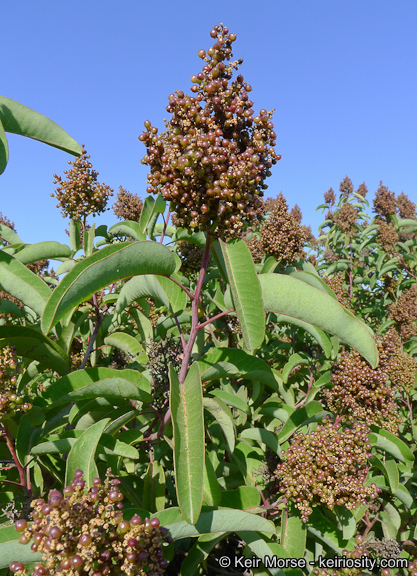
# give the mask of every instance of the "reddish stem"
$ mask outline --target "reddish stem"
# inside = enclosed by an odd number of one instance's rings
[[[6,424],[4,422],[3,427],[4,425],[6,443],[8,447],[12,457],[18,470],[21,484],[22,487],[25,488],[27,487],[26,482],[24,470],[23,466],[20,463],[17,457],[14,445]]]

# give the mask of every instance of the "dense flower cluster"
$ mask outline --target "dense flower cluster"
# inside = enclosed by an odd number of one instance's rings
[[[358,209],[348,203],[344,203],[339,210],[335,213],[334,217],[334,221],[340,230],[346,234],[352,236],[356,229],[355,224],[358,217]]]
[[[394,351],[394,345],[389,338],[377,344],[380,357],[380,364],[374,370],[357,351],[343,352],[339,360],[333,365],[331,379],[332,383],[330,388],[323,390],[323,396],[330,410],[343,418],[346,422],[359,421],[364,422],[368,426],[375,424],[393,433],[398,433],[398,426],[401,421],[395,395],[395,388],[389,383],[385,368]]]
[[[396,214],[396,205],[395,192],[389,191],[387,187],[382,184],[382,181],[380,181],[380,186],[375,194],[375,197],[373,203],[374,208],[374,212],[385,219],[389,219],[389,216]]]
[[[270,216],[260,230],[261,238],[261,246],[265,254],[272,256],[283,265],[290,265],[303,255],[303,247],[309,235],[308,230],[303,226],[289,213],[287,203],[281,192],[276,200]]]
[[[143,207],[143,202],[137,194],[132,194],[120,186],[116,199],[116,201],[113,205],[113,211],[117,218],[124,221],[132,221],[139,222]]]
[[[160,193],[170,202],[171,211],[175,211],[179,226],[193,230],[217,230],[217,234],[239,235],[245,222],[254,220],[266,186],[264,182],[272,166],[279,159],[274,150],[276,136],[271,113],[264,109],[256,116],[249,95],[252,89],[240,74],[231,82],[232,76],[242,61],[229,62],[233,56],[231,47],[237,36],[221,24],[214,27],[210,34],[216,43],[207,51],[201,49],[198,53],[205,63],[201,72],[191,77],[193,97],[179,90],[169,96],[168,113],[172,114],[172,119],[166,123],[166,131],[160,135],[150,121],[145,122],[146,131],[138,138],[147,146],[147,153],[142,162],[150,167],[147,193]]]
[[[16,412],[26,411],[32,408],[31,404],[23,401],[23,397],[17,393],[17,377],[19,372],[19,368],[16,359],[16,347],[7,346],[0,350],[0,421],[14,416]]]
[[[414,284],[411,288],[404,290],[397,302],[391,305],[389,312],[389,317],[394,321],[403,341],[407,340],[411,337],[417,334],[417,284]]]
[[[336,197],[333,188],[329,188],[329,190],[325,193],[324,194],[324,201],[331,206],[333,206],[335,203]]]
[[[417,220],[416,209],[416,204],[411,201],[406,194],[402,192],[397,198],[397,207],[400,218],[408,219],[412,219]]]
[[[61,176],[54,174],[54,184],[59,184],[54,194],[50,195],[58,200],[57,208],[61,208],[62,217],[69,217],[77,220],[84,219],[90,214],[95,215],[105,211],[107,203],[109,197],[113,195],[113,190],[108,186],[103,183],[101,184],[97,182],[98,172],[92,169],[92,165],[89,161],[90,158],[83,146],[81,156],[72,161],[67,162],[73,167],[68,171],[63,171],[66,176],[65,182]]]
[[[384,220],[378,218],[376,222],[378,225],[377,236],[377,240],[382,246],[385,251],[391,254],[395,252],[396,244],[399,240],[397,232],[393,224],[389,224]]]
[[[347,199],[353,192],[353,184],[351,179],[347,176],[341,181],[341,182],[339,186],[339,190],[341,194],[341,197]]]
[[[200,271],[203,257],[204,249],[197,245],[184,241],[179,241],[177,249],[177,253],[181,260],[181,273],[188,277],[192,277],[197,275]]]
[[[331,510],[336,505],[343,505],[350,509],[354,509],[361,503],[367,504],[369,499],[375,499],[379,493],[375,484],[365,485],[368,469],[368,460],[371,456],[367,425],[355,421],[351,427],[342,428],[329,418],[315,430],[307,434],[295,433],[291,441],[289,449],[282,453],[283,461],[277,466],[276,475],[280,481],[280,492],[292,501],[301,512],[303,522],[307,522],[313,506],[324,504]]]
[[[87,490],[82,470],[77,470],[73,481],[63,490],[63,494],[57,490],[50,490],[47,503],[43,498],[32,502],[34,523],[29,525],[26,520],[18,520],[15,524],[16,530],[21,534],[19,540],[22,545],[32,541],[31,550],[43,552],[43,562],[35,565],[32,574],[36,576],[55,576],[58,572],[69,576],[157,576],[162,574],[167,565],[162,552],[163,541],[169,541],[168,530],[159,526],[159,520],[155,518],[143,521],[136,514],[128,521],[123,519],[122,493],[117,489],[118,479],[110,480],[109,472],[104,483],[98,478],[94,478],[93,486]],[[22,562],[12,562],[10,566],[11,571],[19,576],[28,574]]]

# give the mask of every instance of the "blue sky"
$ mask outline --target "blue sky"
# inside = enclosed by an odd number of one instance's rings
[[[254,109],[275,109],[276,148],[283,158],[274,168],[266,196],[275,196],[282,191],[291,207],[297,202],[303,213],[303,221],[316,231],[322,215],[315,210],[329,186],[335,189],[347,174],[356,186],[365,181],[372,194],[381,181],[398,194],[403,191],[417,203],[417,34],[417,3],[413,0],[295,0],[206,2],[161,0],[153,3],[140,0],[86,0],[82,1],[20,0],[3,4],[0,43],[2,58],[2,95],[12,98],[53,119],[87,148],[100,179],[117,191],[120,185],[145,198],[146,167],[139,164],[145,150],[138,138],[146,118],[162,129],[168,95],[178,88],[189,92],[191,75],[199,72],[202,64],[196,53],[213,45],[208,33],[214,24],[222,22],[237,34],[233,56],[245,59],[240,71],[253,88]],[[28,243],[50,240],[69,242],[63,230],[68,226],[50,195],[54,191],[53,173],[63,174],[70,155],[28,139],[9,134],[10,162],[0,180],[0,211],[15,223],[19,235]],[[111,224],[117,221],[111,212],[90,222]]]

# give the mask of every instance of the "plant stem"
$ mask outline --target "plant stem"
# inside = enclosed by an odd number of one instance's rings
[[[210,254],[210,248],[211,238],[208,233],[202,262],[200,272],[192,302],[192,319],[190,335],[184,352],[184,356],[179,377],[180,384],[183,384],[185,380],[192,351],[199,327],[198,308],[200,295],[208,265]]]
[[[18,470],[21,484],[20,484],[23,488],[27,488],[24,470],[17,457],[14,445],[8,429],[6,424],[4,422],[3,424],[5,432],[5,436],[7,447],[8,447],[12,457]]]

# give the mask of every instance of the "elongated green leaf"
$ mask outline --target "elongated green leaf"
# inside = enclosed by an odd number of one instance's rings
[[[250,486],[240,486],[234,490],[223,491],[221,494],[221,506],[231,508],[242,510],[251,508],[254,509],[260,506],[261,498],[259,491],[256,487]]]
[[[68,404],[75,400],[102,397],[130,399],[135,399],[145,402],[152,402],[151,388],[149,383],[144,376],[137,371],[128,369],[124,370],[119,370],[101,367],[80,370],[64,376],[50,386],[39,396],[39,400],[46,404],[52,403],[54,407],[61,405]]]
[[[163,467],[158,461],[154,461],[149,464],[145,478],[143,494],[143,507],[151,512],[156,512],[165,509],[165,476]]]
[[[204,479],[204,500],[207,505],[212,506],[216,506],[220,505],[221,499],[221,492],[219,484],[214,470],[213,465],[209,458],[205,458]]]
[[[11,244],[22,244],[23,242],[14,230],[13,230],[4,224],[0,224],[0,238],[2,238],[7,242]]]
[[[81,223],[74,219],[70,219],[70,226],[69,233],[71,250],[75,253],[79,251],[82,245],[81,240]]]
[[[287,383],[292,370],[298,366],[302,365],[309,364],[309,360],[303,358],[297,353],[291,355],[290,359],[288,361],[284,366],[282,372],[282,379],[284,383]]]
[[[345,540],[349,540],[355,535],[356,531],[356,519],[351,511],[344,507],[340,507],[335,511],[342,528],[343,538]]]
[[[299,427],[313,421],[321,420],[328,412],[324,411],[322,404],[317,401],[312,401],[302,408],[300,408],[292,413],[278,434],[278,441],[280,445],[287,440],[295,431]]]
[[[222,390],[215,389],[209,393],[219,398],[226,404],[235,407],[249,415],[251,411],[249,407],[237,394]]]
[[[0,175],[4,172],[8,161],[9,155],[9,151],[7,139],[3,125],[0,117]]]
[[[176,229],[175,241],[186,241],[204,248],[206,243],[206,234],[203,232],[198,232],[190,233],[187,229],[181,228]]]
[[[12,325],[4,325],[0,327],[0,348],[7,346],[16,346],[18,355],[40,361],[43,366],[51,368],[61,374],[66,373],[70,368],[70,360],[64,350],[46,336],[35,329],[22,326]]]
[[[290,556],[282,546],[276,542],[266,541],[268,540],[255,532],[244,531],[239,531],[238,536],[246,543],[247,547],[244,553],[248,556],[254,554],[264,562],[268,564],[267,573],[273,576],[284,576],[285,572],[280,568],[274,565],[274,559],[276,558],[281,559],[290,558]],[[249,554],[247,549],[250,549]]]
[[[198,568],[202,562],[206,559],[215,546],[219,542],[224,538],[224,534],[220,533],[219,535],[214,535],[209,534],[200,536],[197,541],[187,553],[186,557],[181,564],[180,572],[180,576],[189,576],[193,574],[198,574]]]
[[[121,332],[116,332],[104,338],[104,343],[109,346],[112,346],[123,351],[124,353],[129,355],[132,357],[132,361],[136,361],[141,362],[147,361],[147,356],[144,351],[143,347],[138,340],[129,334]]]
[[[224,532],[236,532],[244,530],[248,532],[256,531],[263,532],[270,534],[276,534],[276,528],[272,522],[261,517],[241,510],[224,509],[208,510],[203,506],[199,519],[194,526],[185,521],[178,508],[170,508],[152,515],[159,519],[162,525],[169,529],[171,535],[174,540],[191,537],[200,536],[203,534],[214,534]]]
[[[107,232],[112,235],[119,235],[133,238],[138,241],[142,241],[146,239],[146,234],[142,233],[139,223],[134,221],[129,220],[115,224]]]
[[[230,452],[233,453],[235,446],[235,431],[232,416],[229,409],[218,399],[213,399],[204,397],[203,401],[205,409],[211,413],[220,426],[224,435],[228,447]]]
[[[189,370],[185,382],[181,384],[171,364],[170,367],[170,408],[172,416],[174,451],[174,465],[178,503],[182,513],[187,522],[193,525],[197,522],[203,502],[204,465],[205,455],[205,440],[202,387],[199,365],[195,362]]]
[[[264,444],[270,448],[274,453],[279,453],[279,445],[277,435],[268,430],[261,428],[246,428],[241,432],[240,438],[245,439],[251,439]]]
[[[65,482],[66,486],[73,480],[76,469],[81,469],[84,473],[84,479],[88,487],[92,486],[93,479],[98,476],[98,471],[95,462],[95,455],[97,447],[103,432],[110,419],[108,418],[98,422],[87,429],[76,441],[72,447],[67,460]]]
[[[51,294],[50,290],[45,282],[15,258],[2,250],[0,253],[0,286],[2,290],[20,300],[40,316],[42,315],[45,305]]]
[[[284,510],[281,523],[281,544],[288,553],[290,557],[297,558],[303,558],[304,556],[306,544],[306,536],[307,534],[305,525],[302,521],[300,516],[293,516],[289,517],[287,511]]]
[[[0,119],[3,125],[4,131],[24,136],[40,141],[76,156],[81,155],[81,148],[78,143],[53,121],[25,106],[15,101],[0,95]]]
[[[139,222],[139,225],[141,233],[146,236],[146,233],[151,223],[151,221],[154,216],[164,212],[166,207],[166,202],[161,195],[158,195],[156,199],[150,196],[145,199]],[[152,225],[155,226],[156,218]],[[149,230],[148,233],[149,236]]]
[[[290,276],[275,274],[259,275],[263,296],[265,309],[280,314],[285,314],[312,324],[340,338],[355,349],[375,368],[378,363],[378,355],[375,343],[370,330],[360,321],[354,318],[332,297],[318,289],[304,282]]]
[[[385,466],[388,476],[389,483],[393,494],[398,490],[399,484],[399,473],[398,469],[397,464],[394,459],[389,459],[385,461]]]
[[[48,333],[62,317],[79,304],[90,298],[92,294],[104,288],[110,284],[138,274],[154,274],[169,275],[175,271],[175,258],[171,251],[163,245],[152,242],[146,241],[134,243],[122,243],[105,247],[77,264],[67,275],[53,292],[45,308],[42,318],[41,325],[44,333]]]
[[[331,356],[332,348],[330,339],[325,332],[316,326],[304,321],[289,315],[282,314],[278,314],[276,317],[276,322],[289,324],[297,326],[301,328],[310,334],[319,344],[323,350],[325,354],[326,358],[329,358]]]
[[[370,433],[369,438],[370,444],[379,448],[392,456],[396,459],[406,463],[414,462],[414,455],[404,442],[391,433],[385,430],[379,429],[377,433]]]
[[[199,360],[202,376],[202,381],[205,382],[225,377],[242,378],[260,381],[276,391],[277,385],[274,375],[268,364],[261,359],[250,355],[243,350],[228,348],[212,348]]]
[[[342,555],[342,550],[344,546],[340,531],[338,531],[334,523],[324,516],[318,508],[314,508],[312,513],[309,518],[309,522],[307,526],[307,531],[309,532],[319,540],[329,547],[338,555]]]
[[[221,241],[220,244],[225,262],[231,289],[245,345],[248,350],[253,350],[257,348],[262,344],[265,333],[265,315],[262,300],[262,294],[255,268],[249,249],[245,241],[241,239],[229,241],[227,244]]]
[[[185,308],[187,298],[185,292],[176,284],[169,279],[162,276],[156,276],[147,274],[131,278],[123,287],[120,292],[115,309],[115,314],[119,314],[128,306],[132,303],[142,298],[151,298],[156,299],[169,309],[176,313]]]
[[[28,245],[16,254],[15,258],[24,264],[26,264],[44,259],[66,258],[71,255],[71,250],[69,246],[53,241],[46,241],[31,245]]]
[[[31,542],[26,545],[19,544],[17,536],[16,539],[4,542],[0,544],[0,569],[7,568],[14,561],[19,561],[25,564],[32,562],[38,562],[42,560],[42,552],[31,552]],[[17,533],[13,527],[15,534]]]

